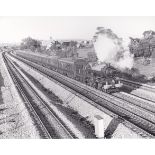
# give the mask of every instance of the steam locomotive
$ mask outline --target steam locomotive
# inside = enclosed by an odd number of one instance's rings
[[[85,59],[81,58],[60,58],[56,56],[50,56],[40,55],[33,53],[28,52],[16,51],[15,54],[21,57],[36,63],[40,64],[45,67],[47,67],[64,75],[69,77],[86,84],[99,90],[109,93],[119,91],[119,90],[122,86],[122,82],[121,84],[119,77],[119,73],[118,70],[117,70],[109,64],[104,64],[95,66],[91,66]]]

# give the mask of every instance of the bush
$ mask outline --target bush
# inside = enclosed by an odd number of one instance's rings
[[[138,82],[146,82],[147,80],[146,76],[142,74],[140,74],[139,70],[137,68],[133,68],[131,69],[127,69],[121,74],[123,74],[123,78],[131,80],[134,80]]]

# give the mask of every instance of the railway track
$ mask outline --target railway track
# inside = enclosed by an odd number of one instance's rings
[[[155,101],[154,92],[155,94],[155,88],[145,84],[140,84],[142,83],[135,82],[128,80],[124,80],[124,82],[123,82],[122,78],[121,80],[124,86],[123,88],[124,89],[122,90],[128,94],[130,94],[136,98],[139,98],[145,100],[146,102],[150,102],[154,103]],[[132,91],[132,90],[136,90],[137,91]],[[129,92],[131,93],[128,93]]]
[[[152,87],[146,84],[141,84],[143,83],[136,82],[129,80],[125,79],[121,79],[121,80],[124,86],[125,85],[127,87],[131,88],[131,89],[135,88],[135,89],[139,88],[147,91],[155,93],[155,87]]]
[[[126,101],[137,106],[149,111],[153,113],[155,113],[155,103],[151,100],[149,100],[145,98],[137,96],[137,95],[125,93],[126,92],[121,92],[112,94],[114,96],[121,99]]]
[[[124,107],[120,105],[120,100],[117,98],[105,93],[99,91],[85,85],[79,82],[64,76],[57,73],[39,65],[24,59],[19,57],[15,57],[17,58],[28,65],[29,66],[49,78],[52,78],[65,85],[71,89],[82,95],[95,102],[96,104],[101,106],[117,115],[127,121],[135,125],[139,128],[142,129],[148,133],[151,137],[153,136],[154,138],[155,134],[155,124],[154,119],[152,120],[150,120],[150,116],[153,116],[153,114],[149,112],[147,115],[146,114],[146,113],[141,114],[141,111],[137,111],[139,112],[132,110],[136,107]],[[144,112],[146,110],[142,109],[140,109]],[[149,115],[149,119],[145,116],[147,116]]]
[[[43,138],[49,138],[47,139],[54,138],[76,138],[74,134],[70,131],[69,130],[63,123],[55,114],[52,110],[46,103],[33,89],[22,76],[17,70],[15,66],[7,59],[5,55],[3,55],[4,60],[8,70],[17,88],[17,89],[21,96],[26,106],[30,113],[30,114],[34,121],[36,126],[40,133],[42,139]]]

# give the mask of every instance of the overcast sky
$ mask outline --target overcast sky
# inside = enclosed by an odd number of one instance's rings
[[[95,34],[96,28],[96,27],[101,26],[112,29],[114,33],[115,33],[120,37],[122,37],[125,41],[129,36],[134,37],[141,37],[143,32],[146,30],[154,30],[155,32],[155,17],[103,17],[105,16],[97,17],[69,17],[65,16],[67,17],[0,17],[0,43],[3,42],[19,42],[24,38],[30,36],[37,39],[43,39],[48,40],[51,35],[54,39],[92,39],[93,35]]]

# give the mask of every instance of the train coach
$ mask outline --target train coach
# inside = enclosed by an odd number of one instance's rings
[[[88,67],[89,69],[90,67],[88,63],[88,62],[81,58],[73,59],[75,58],[62,58],[58,60],[58,67],[60,71],[60,73],[61,73],[67,76],[75,79],[82,82],[85,82],[85,80],[87,76]]]
[[[27,52],[21,52],[19,51],[14,53],[19,56],[27,59],[33,62],[34,62],[38,63],[42,65],[58,72],[64,75],[69,77],[86,84],[87,85],[108,93],[119,91],[119,90],[122,86],[122,84],[120,81],[119,76],[119,72],[113,67],[109,64],[105,64],[93,66],[93,67],[89,65],[89,64],[85,59],[81,58],[59,58],[56,56],[50,56],[40,55],[33,53]]]
[[[39,55],[35,53],[29,52],[16,51],[15,53],[14,51],[15,54],[21,57],[36,63],[42,64],[40,65],[45,66],[49,68],[57,71],[58,65],[58,61],[59,57],[55,56],[49,56],[41,54]]]

